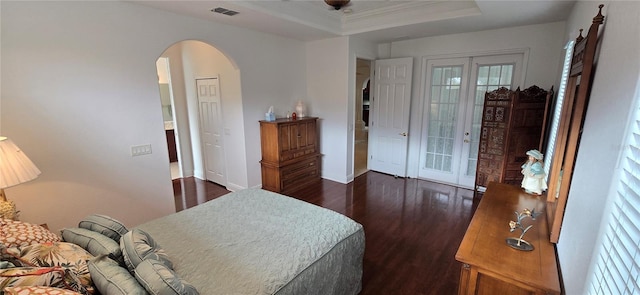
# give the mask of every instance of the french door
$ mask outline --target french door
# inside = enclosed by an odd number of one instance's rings
[[[420,150],[420,165],[418,177],[468,188],[474,187],[479,142],[481,119],[485,93],[501,87],[512,89],[520,83],[524,53],[503,55],[428,60],[424,69],[425,73],[424,110],[422,130],[423,135]]]

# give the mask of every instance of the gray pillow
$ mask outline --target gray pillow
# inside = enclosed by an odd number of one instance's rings
[[[148,294],[135,278],[127,269],[122,267],[106,256],[103,255],[88,262],[88,268],[94,284],[101,294],[116,295],[144,295]]]
[[[132,272],[134,271],[138,264],[147,259],[154,259],[164,263],[167,267],[172,269],[173,265],[165,251],[158,245],[148,233],[140,229],[136,228],[123,235],[120,241],[120,246],[126,266]]]
[[[124,266],[124,261],[121,249],[119,244],[108,237],[96,232],[87,229],[79,228],[67,228],[62,230],[61,234],[64,241],[75,244],[86,250],[94,256],[107,255],[112,259]]]
[[[161,262],[153,259],[147,259],[138,264],[135,270],[135,276],[138,281],[150,294],[157,295],[195,295],[199,294],[195,287],[181,278],[171,269]]]
[[[87,216],[84,220],[80,221],[78,226],[92,231],[98,232],[108,237],[117,242],[119,242],[122,235],[126,234],[129,230],[122,223],[115,219],[105,215],[94,214]]]

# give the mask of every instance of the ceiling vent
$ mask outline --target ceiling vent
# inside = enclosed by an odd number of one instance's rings
[[[213,9],[210,11],[214,12],[230,16],[233,16],[239,13],[236,11],[235,11],[220,7],[218,7]]]

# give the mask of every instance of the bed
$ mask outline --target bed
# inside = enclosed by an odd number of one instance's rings
[[[151,221],[130,229],[111,217],[97,214],[91,215],[80,221],[77,228],[64,228],[59,236],[40,226],[19,221],[1,220],[0,251],[0,290],[8,294],[20,294],[25,287],[59,288],[85,295],[154,294],[211,294],[356,294],[360,292],[365,239],[362,226],[344,215],[289,197],[260,189],[247,189],[228,194],[198,206]]]
[[[341,214],[292,198],[260,189],[247,189],[228,194],[207,203],[137,226],[150,234],[172,259],[175,271],[185,280],[194,285],[201,294],[356,294],[361,290],[362,265],[364,250],[364,233],[361,225]]]

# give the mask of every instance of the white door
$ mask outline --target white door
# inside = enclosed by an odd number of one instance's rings
[[[425,105],[423,125],[423,131],[427,135],[422,137],[420,159],[419,177],[469,188],[473,188],[475,180],[481,118],[485,93],[501,87],[513,89],[521,84],[521,78],[523,54],[510,54],[506,55],[432,60],[427,62],[425,85],[427,85],[425,93]]]
[[[221,110],[221,100],[219,88],[219,78],[210,78],[208,79],[197,79],[196,84],[198,96],[199,114],[200,122],[201,138],[204,156],[205,176],[207,180],[226,186],[223,136],[223,132]]]
[[[370,158],[368,162],[368,169],[402,177],[406,177],[409,119],[413,57],[375,61],[374,82],[374,91],[370,103],[369,150]]]
[[[467,92],[469,66],[470,58],[458,58],[456,59],[448,59],[430,60],[427,64],[426,82],[428,86],[425,92],[425,104],[423,126],[423,130],[426,130],[426,136],[422,136],[419,177],[457,185],[463,146],[463,139],[461,135],[464,130],[464,103]]]

